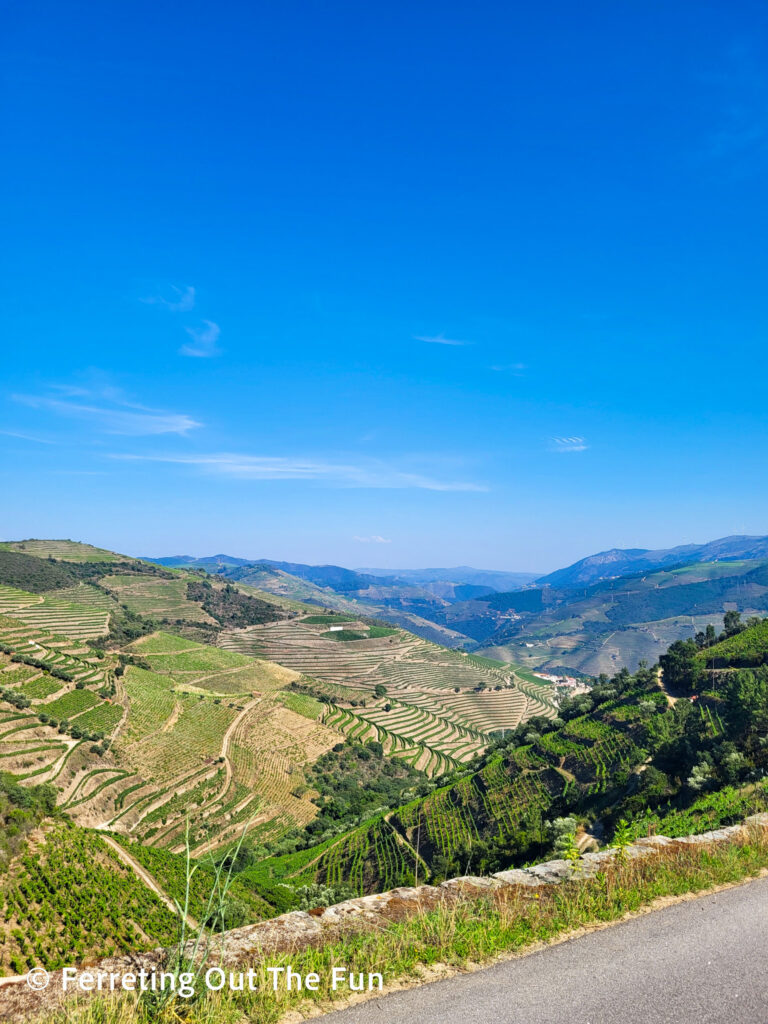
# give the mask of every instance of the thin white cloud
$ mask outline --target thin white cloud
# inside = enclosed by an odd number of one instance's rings
[[[161,305],[172,312],[187,312],[192,310],[195,305],[195,288],[192,286],[186,286],[182,288],[175,286],[170,287],[175,296],[171,299],[160,296],[154,296],[141,299],[141,301],[147,304],[152,304]]]
[[[561,453],[573,453],[582,452],[588,449],[589,447],[584,438],[579,436],[569,436],[565,437],[551,437],[549,451]]]
[[[37,443],[49,445],[54,445],[58,443],[52,440],[14,431],[0,430],[0,435],[16,439]]]
[[[414,336],[414,340],[421,341],[430,344],[434,344],[457,347],[465,346],[471,343],[462,340],[447,338],[441,333],[441,334],[434,336]]]
[[[203,425],[185,414],[153,409],[115,398],[112,404],[94,404],[33,395],[12,395],[14,401],[38,409],[44,409],[57,415],[89,422],[106,433],[133,436],[172,434],[183,434]]]
[[[387,544],[391,543],[391,539],[385,538],[379,535],[372,535],[370,536],[354,536],[354,541],[362,543]]]
[[[186,327],[187,333],[192,340],[192,344],[187,344],[181,347],[180,354],[187,356],[199,358],[208,358],[218,355],[220,351],[217,347],[217,342],[220,335],[220,326],[214,322],[209,320],[204,320],[205,327],[199,328]]]
[[[134,461],[155,462],[192,466],[209,473],[246,480],[300,480],[321,482],[330,486],[381,489],[418,489],[447,492],[456,491],[486,491],[487,487],[471,482],[438,480],[423,474],[411,472],[383,462],[372,460],[356,463],[325,461],[310,457],[245,455],[233,453],[214,453],[197,455],[162,455],[112,454],[111,458]]]

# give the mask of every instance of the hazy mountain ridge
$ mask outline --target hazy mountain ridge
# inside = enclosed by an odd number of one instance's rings
[[[256,807],[264,818],[247,838],[252,850],[235,877],[240,911],[246,923],[297,905],[299,885],[343,885],[371,893],[426,877],[436,881],[471,866],[484,873],[531,860],[551,841],[540,820],[598,811],[610,824],[622,815],[686,813],[697,792],[685,781],[705,766],[712,787],[765,777],[766,752],[762,743],[768,620],[744,625],[731,617],[722,636],[708,630],[669,651],[663,677],[690,671],[689,691],[702,690],[686,715],[670,708],[653,668],[641,668],[634,679],[625,669],[576,697],[565,698],[517,665],[432,647],[412,635],[275,597],[223,576],[143,563],[103,550],[100,562],[88,561],[94,550],[68,541],[37,542],[35,557],[19,542],[0,546],[1,710],[10,726],[2,738],[4,765],[24,781],[53,782],[50,799],[30,823],[55,813],[53,795],[77,825],[47,829],[43,846],[31,849],[30,869],[58,881],[52,892],[31,878],[40,900],[0,950],[0,966],[22,971],[44,956],[66,962],[85,920],[90,956],[108,943],[128,952],[137,942],[162,943],[173,924],[152,892],[105,849],[106,836],[124,848],[175,898],[179,898],[189,808],[206,807],[192,822],[191,839],[196,859],[227,846]],[[735,603],[768,607],[768,560],[699,563],[599,582],[578,592],[550,587],[515,591],[464,603],[506,619],[493,637],[537,659],[592,658],[610,648],[604,634],[668,644],[676,628],[704,627],[720,617],[705,612]],[[244,565],[226,572],[290,588],[304,586],[337,603],[357,603],[268,565]],[[698,617],[662,627],[635,624],[638,615],[674,613],[692,604]],[[0,781],[0,833],[6,804],[31,799],[6,774]],[[11,914],[29,884],[10,873],[4,880]],[[101,892],[113,892],[120,917],[109,925],[99,903]],[[121,923],[139,918],[152,923],[138,938]],[[721,813],[743,816],[739,794],[736,805],[720,800]],[[760,674],[744,682],[729,670],[746,666]],[[35,919],[43,905],[55,916],[43,930]],[[629,644],[613,661],[636,659],[639,650]],[[196,889],[191,906],[196,915],[205,900]],[[12,585],[28,581],[40,590],[32,594]],[[667,727],[662,734],[651,721],[664,714]]]
[[[681,545],[665,549],[608,549],[533,581],[532,574],[479,570],[469,567],[399,570],[367,569],[351,570],[332,565],[316,566],[272,560],[251,563],[223,554],[195,560],[191,567],[204,568],[217,576],[341,611],[373,615],[449,646],[478,650],[534,668],[569,666],[592,675],[624,665],[635,667],[641,658],[655,658],[669,642],[689,636],[699,616],[719,618],[731,607],[749,614],[768,611],[768,536],[730,536],[702,544]],[[162,564],[179,563],[181,557],[155,560]]]
[[[483,569],[479,569],[468,566],[460,566],[451,568],[398,569],[358,568],[357,572],[377,576],[389,576],[401,581],[424,585],[445,582],[486,587],[496,591],[506,591],[529,585],[539,577],[536,573]]]
[[[542,586],[579,586],[642,571],[651,571],[667,566],[725,560],[768,558],[768,536],[749,536],[733,535],[702,544],[688,544],[665,549],[611,549],[588,556],[564,568],[538,578],[536,584]]]

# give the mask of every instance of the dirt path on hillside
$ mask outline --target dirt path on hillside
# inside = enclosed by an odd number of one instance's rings
[[[665,696],[669,707],[673,707],[680,698],[671,694],[667,689],[664,682],[663,672],[660,665],[656,669],[657,684]]]
[[[243,671],[243,666],[235,666],[230,668],[217,670],[197,677],[193,680],[190,681],[191,685],[198,685],[208,680],[209,679],[218,677],[222,675],[237,673]]]
[[[126,849],[104,832],[100,832],[100,836],[117,855],[122,862],[133,871],[143,884],[156,894],[166,906],[170,910],[177,916],[179,912],[173,901],[159,885],[153,877]],[[198,923],[191,915],[187,914],[185,919],[188,926],[194,930],[198,929]]]
[[[225,771],[225,784],[221,792],[219,799],[225,794],[232,780],[232,766],[228,756],[231,737],[237,728],[250,711],[261,701],[262,697],[257,697],[248,703],[230,724],[225,733],[222,742],[220,754],[224,761]]]
[[[122,677],[114,676],[115,692],[114,702],[119,704],[124,709],[120,720],[110,736],[110,745],[114,745],[126,724],[128,719],[130,708],[130,700],[123,684]]]
[[[224,735],[219,756],[222,758],[225,771],[225,778],[219,793],[205,804],[196,810],[196,817],[201,816],[205,811],[223,800],[232,782],[233,774],[232,765],[228,755],[231,737],[237,728],[250,711],[261,701],[262,697],[257,697],[248,703],[229,725]],[[209,841],[194,851],[196,857],[205,853],[219,844],[217,839]],[[181,847],[173,847],[172,852],[180,852]]]
[[[176,701],[172,712],[168,719],[163,724],[159,732],[164,734],[170,732],[177,722],[182,711],[182,705],[180,702]]]

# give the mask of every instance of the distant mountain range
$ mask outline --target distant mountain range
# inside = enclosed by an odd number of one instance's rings
[[[729,607],[751,613],[768,611],[768,536],[732,536],[701,544],[690,544],[664,549],[612,549],[594,554],[547,575],[460,567],[415,569],[349,568],[333,565],[313,565],[269,559],[252,560],[221,554],[200,558],[183,555],[146,559],[168,567],[195,568],[284,597],[352,613],[380,617],[444,645],[474,650],[536,668],[570,667],[590,674],[614,670],[624,663],[633,669],[640,658],[654,658],[670,643],[710,620],[718,623]]]
[[[610,549],[584,558],[567,567],[538,578],[536,584],[564,587],[580,586],[633,573],[655,570],[667,566],[706,562],[759,559],[768,558],[768,536],[741,536],[735,535],[699,545],[691,544],[665,549]]]
[[[358,572],[378,577],[394,578],[399,581],[417,585],[446,582],[478,586],[497,591],[510,591],[528,585],[537,579],[538,573],[510,572],[494,570],[478,569],[466,565],[452,568],[398,569],[360,568]]]

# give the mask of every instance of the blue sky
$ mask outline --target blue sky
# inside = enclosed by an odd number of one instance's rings
[[[3,347],[0,430],[4,482],[0,536],[70,536],[136,554],[216,552],[362,566],[474,565],[543,572],[609,546],[663,546],[739,532],[768,533],[766,393],[768,98],[768,16],[761,2],[555,3],[324,3],[61,3],[27,1],[6,5],[2,40],[3,246],[0,253]]]

